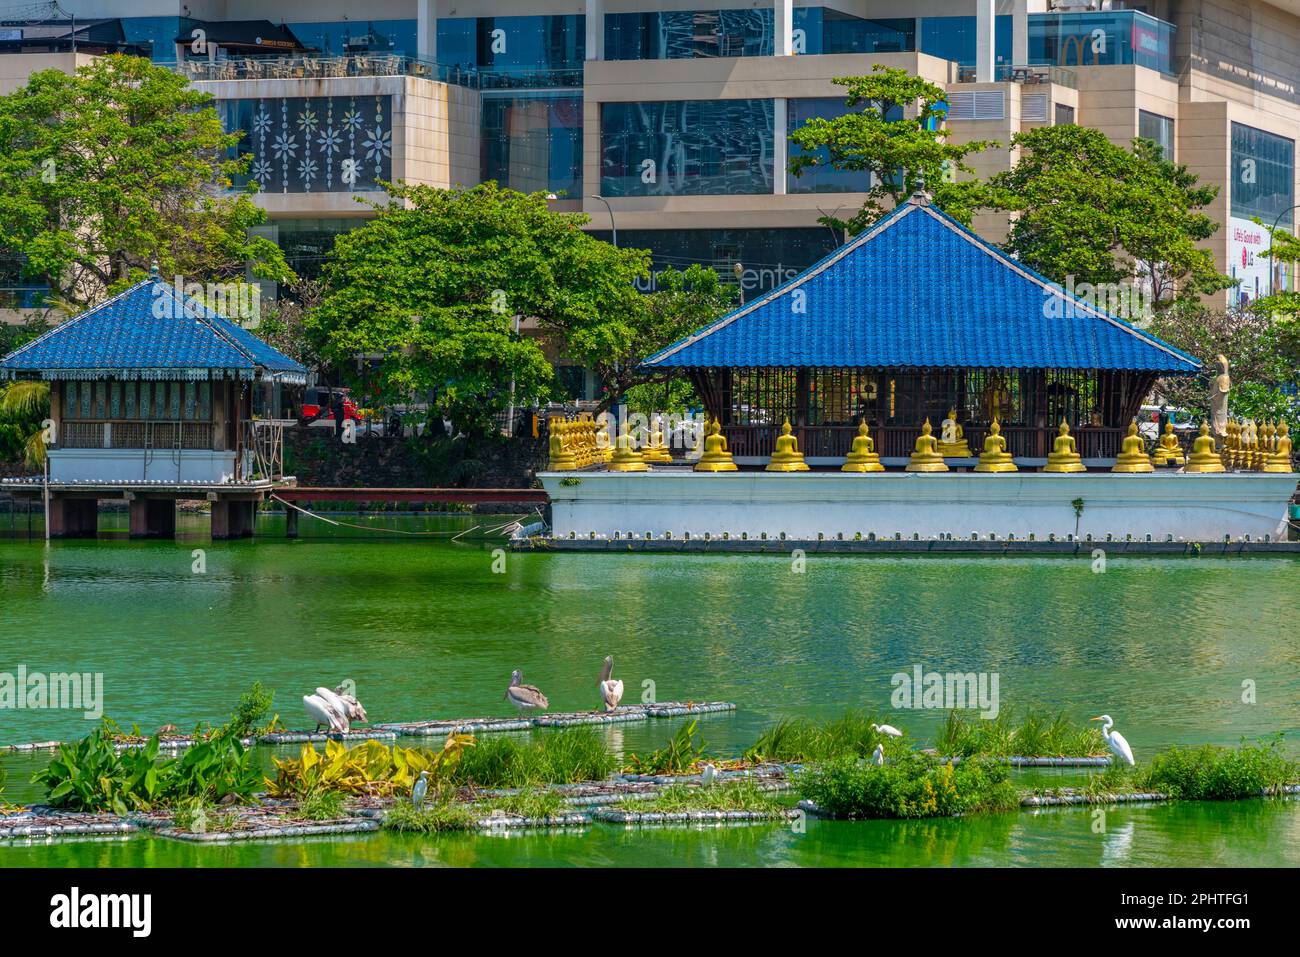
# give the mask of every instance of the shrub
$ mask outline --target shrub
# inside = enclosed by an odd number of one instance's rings
[[[797,781],[801,794],[827,811],[838,816],[866,818],[916,818],[1008,810],[1018,806],[1019,798],[1005,765],[970,758],[955,766],[920,753],[909,753],[880,766],[846,756],[815,766],[799,775]]]
[[[325,790],[354,795],[386,795],[409,792],[422,772],[428,772],[430,790],[439,790],[447,785],[456,766],[476,741],[471,735],[448,734],[442,749],[436,752],[423,748],[390,747],[372,739],[350,749],[336,741],[327,741],[323,755],[311,744],[303,745],[298,759],[275,759],[276,778],[268,781],[268,793],[274,797],[296,797],[301,801]]]
[[[1194,747],[1176,747],[1156,755],[1141,777],[1146,788],[1184,799],[1217,800],[1251,797],[1297,780],[1300,775],[1300,766],[1281,751],[1282,735],[1271,740],[1254,745],[1243,744],[1236,749],[1209,745]]]
[[[603,735],[591,728],[572,728],[544,734],[532,741],[502,736],[483,739],[473,751],[464,754],[452,777],[454,784],[484,788],[515,788],[552,783],[568,783],[606,779],[618,766],[617,758],[608,751]]]
[[[670,813],[703,810],[737,810],[772,813],[782,810],[785,806],[774,793],[761,790],[752,780],[741,779],[706,787],[677,784],[669,785],[657,796],[649,800],[624,800],[615,805],[621,810],[632,811]]]
[[[849,712],[840,718],[825,724],[802,718],[783,720],[761,734],[753,746],[744,753],[744,760],[754,762],[799,762],[822,761],[845,756],[865,757],[870,755],[878,744],[883,745],[886,755],[899,748],[905,749],[904,739],[893,738],[873,730],[872,725],[879,723],[874,715],[860,712]]]
[[[1079,757],[1106,753],[1106,748],[1097,727],[1075,725],[1063,714],[1053,715],[1030,709],[1018,721],[1015,712],[1008,709],[1000,712],[996,718],[984,719],[976,712],[950,711],[935,744],[935,749],[941,756],[1064,756]]]
[[[643,758],[634,753],[628,755],[626,770],[632,773],[645,774],[669,774],[689,772],[701,761],[708,757],[706,743],[701,736],[697,741],[698,721],[693,720],[686,724],[682,725],[666,745]]]

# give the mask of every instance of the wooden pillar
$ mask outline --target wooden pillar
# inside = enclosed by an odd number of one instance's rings
[[[215,540],[221,540],[253,537],[255,525],[256,509],[256,502],[247,500],[235,500],[223,498],[213,502],[211,508],[211,537]]]
[[[286,537],[292,539],[299,537],[299,514],[297,510],[291,507],[286,505]]]
[[[155,498],[151,499],[138,496],[130,501],[129,508],[130,512],[129,533],[131,539],[150,538],[175,539],[176,523],[176,502],[169,498]]]
[[[211,528],[210,535],[213,540],[223,540],[230,537],[229,532],[230,518],[229,507],[230,503],[226,500],[219,499],[211,502]]]

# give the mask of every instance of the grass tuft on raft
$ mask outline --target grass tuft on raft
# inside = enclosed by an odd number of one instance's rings
[[[906,733],[903,738],[894,738],[873,730],[872,725],[881,723],[874,714],[852,711],[830,722],[818,722],[804,718],[782,720],[761,734],[756,741],[744,754],[744,760],[752,762],[817,762],[842,757],[868,757],[879,743],[887,755],[907,750]]]
[[[618,810],[647,813],[677,813],[695,811],[747,811],[765,813],[777,813],[789,807],[772,792],[762,790],[751,780],[741,779],[706,787],[677,784],[667,785],[660,794],[650,800],[623,800],[614,805]]]
[[[1053,714],[1031,708],[1020,717],[1012,709],[1004,709],[996,718],[984,719],[975,711],[950,711],[935,743],[935,753],[947,757],[962,756],[1083,757],[1107,754],[1107,748],[1097,727],[1072,723],[1064,714]]]
[[[473,749],[464,752],[450,776],[452,785],[484,788],[518,788],[546,784],[562,784],[605,779],[618,768],[618,760],[608,749],[603,735],[594,729],[580,727],[545,733],[534,739],[520,739],[502,735],[481,738]]]
[[[977,758],[966,759],[955,766],[924,754],[912,752],[891,760],[882,767],[851,756],[839,757],[801,772],[796,778],[801,795],[832,815],[855,818],[925,818],[1012,810],[1019,806],[1020,797],[1010,778],[1010,771],[1006,765]]]
[[[698,736],[698,720],[692,720],[680,726],[666,745],[643,757],[633,753],[627,756],[625,771],[636,774],[677,774],[688,773],[709,756],[706,743],[702,736]]]
[[[521,817],[538,820],[556,817],[564,808],[563,798],[555,792],[528,787],[515,794],[472,803],[456,801],[450,794],[439,795],[418,808],[408,801],[399,802],[385,812],[381,825],[383,829],[416,833],[433,833],[474,828],[482,820],[496,816]]]

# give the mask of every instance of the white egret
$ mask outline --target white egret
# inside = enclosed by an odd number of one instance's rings
[[[884,762],[884,754],[882,745],[878,744],[872,754],[871,760],[874,765],[879,766],[883,766]]]
[[[504,697],[516,706],[520,711],[537,709],[542,710],[549,708],[549,702],[545,695],[535,686],[522,684],[522,671],[517,669],[512,672],[511,683]]]
[[[413,786],[411,796],[412,804],[417,808],[421,807],[425,799],[428,788],[428,770],[421,771],[418,779]]]
[[[1091,718],[1090,721],[1099,721],[1104,722],[1101,733],[1104,740],[1115,757],[1134,767],[1135,762],[1132,750],[1125,737],[1117,731],[1111,731],[1114,722],[1110,715],[1102,715]]]
[[[871,726],[874,731],[892,737],[902,737],[902,732],[895,727],[887,724],[879,725],[873,723]]]
[[[611,679],[612,667],[612,656],[607,656],[604,660],[604,664],[599,684],[599,688],[604,706],[606,711],[611,711],[617,708],[624,692],[624,685],[622,681],[617,679]]]
[[[717,777],[718,768],[712,763],[707,763],[702,766],[701,781],[702,786],[710,786],[714,784]]]

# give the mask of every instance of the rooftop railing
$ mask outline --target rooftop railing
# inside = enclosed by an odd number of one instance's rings
[[[542,89],[580,87],[583,81],[582,70],[485,71],[398,54],[355,54],[339,56],[248,57],[213,60],[191,59],[166,65],[194,81],[317,79],[356,77],[413,76],[481,90]]]
[[[997,64],[994,71],[993,82],[1013,82],[1028,85],[1053,84],[1072,89],[1077,89],[1077,77],[1075,71],[1068,68],[1043,64],[1021,65]],[[958,64],[958,83],[971,83],[978,82],[976,68],[973,64]]]

